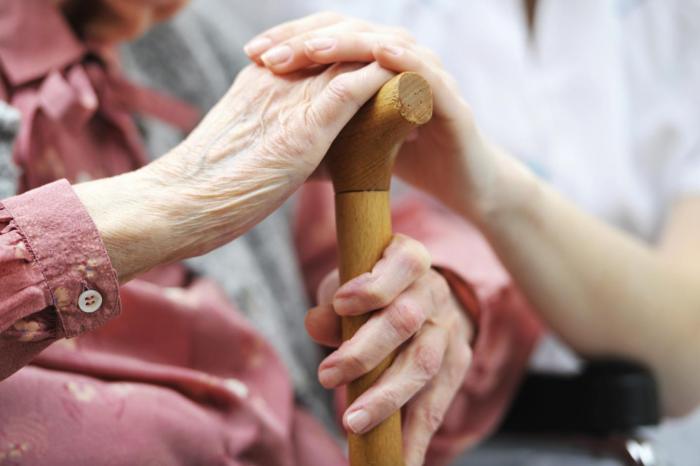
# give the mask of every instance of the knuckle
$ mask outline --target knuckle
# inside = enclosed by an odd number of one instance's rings
[[[473,356],[473,353],[469,345],[465,344],[460,346],[460,350],[458,353],[458,363],[466,370],[471,364]]]
[[[432,379],[438,372],[441,366],[442,359],[442,355],[436,348],[425,345],[417,347],[413,360],[415,366],[423,377],[427,380]]]
[[[421,408],[419,411],[419,419],[430,432],[435,432],[439,429],[442,424],[444,415],[443,411],[437,406],[431,404]]]
[[[362,374],[366,373],[372,369],[372,368],[367,360],[362,354],[355,351],[351,351],[344,357],[344,363],[348,369],[349,373],[354,374]]]
[[[449,285],[445,277],[439,273],[435,271],[429,275],[431,276],[431,284],[430,282],[432,300],[436,306],[444,306],[449,300],[451,294],[451,290]]]
[[[388,387],[384,387],[379,394],[378,399],[378,405],[382,411],[387,413],[392,412],[398,409],[402,406],[403,400],[400,394],[396,389]]]
[[[464,378],[471,365],[472,359],[472,353],[470,348],[466,345],[462,345],[456,352],[454,358],[454,362],[450,369],[449,377],[452,383],[459,384]]]
[[[402,262],[402,266],[414,275],[422,274],[430,268],[431,262],[431,258],[429,253],[423,244],[409,237],[397,235],[396,242],[398,256]]]
[[[388,292],[381,285],[375,281],[372,281],[366,284],[364,292],[364,297],[368,302],[369,305],[376,308],[383,307],[387,305],[391,302],[391,297]]]
[[[390,325],[400,338],[404,340],[416,333],[421,327],[424,321],[424,313],[413,300],[403,300],[395,303],[386,315]]]
[[[329,83],[327,87],[327,91],[332,99],[334,101],[339,104],[344,105],[351,103],[355,103],[356,98],[350,87],[349,79],[347,74],[341,74],[334,77]]]

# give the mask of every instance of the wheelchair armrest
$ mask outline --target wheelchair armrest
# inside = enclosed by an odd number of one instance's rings
[[[659,398],[655,378],[649,370],[637,364],[613,360],[589,361],[580,374],[528,373],[502,424],[500,432],[512,434],[577,434],[600,436],[632,433],[639,427],[659,424],[660,419]]]

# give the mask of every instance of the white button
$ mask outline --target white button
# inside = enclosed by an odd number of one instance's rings
[[[102,297],[100,293],[95,290],[86,290],[79,296],[78,305],[81,310],[86,313],[92,313],[96,311],[101,307],[102,303]]]

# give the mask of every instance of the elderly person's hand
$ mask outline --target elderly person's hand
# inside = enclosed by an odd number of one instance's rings
[[[319,379],[327,389],[346,384],[373,369],[396,348],[401,349],[393,363],[375,384],[349,406],[343,417],[344,426],[356,433],[364,433],[405,405],[404,441],[407,466],[422,464],[430,440],[439,427],[452,400],[463,381],[471,360],[469,341],[472,335],[472,327],[464,311],[453,296],[445,279],[432,268],[429,253],[418,241],[397,234],[372,271],[357,277],[338,288],[338,271],[329,274],[320,285],[318,295],[319,305],[307,313],[306,326],[313,339],[322,344],[339,348],[322,362],[319,368]],[[378,309],[351,339],[341,344],[340,317],[364,314]]]
[[[258,65],[250,65],[240,73],[229,91],[186,139],[169,153],[140,170],[120,176],[76,185],[76,192],[95,221],[122,282],[156,265],[205,253],[244,233],[285,201],[317,167],[337,134],[355,113],[393,74],[376,65],[342,65],[279,76]]]
[[[473,212],[489,201],[489,193],[495,189],[494,179],[499,170],[503,156],[482,137],[473,121],[470,108],[460,95],[455,79],[445,71],[433,52],[417,44],[407,32],[401,29],[381,26],[331,13],[320,13],[274,27],[258,35],[245,46],[245,50],[251,59],[279,74],[289,73],[307,67],[338,62],[377,62],[383,67],[396,72],[413,71],[420,73],[430,83],[434,97],[434,111],[432,120],[417,130],[418,134],[402,146],[396,164],[397,174],[411,184],[434,195],[447,205],[478,220]]]

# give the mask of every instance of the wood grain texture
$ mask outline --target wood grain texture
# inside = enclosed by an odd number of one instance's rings
[[[336,218],[339,252],[339,265],[341,276],[341,282],[345,282],[371,269],[381,257],[392,236],[390,203],[388,191],[362,191],[341,193],[336,195]],[[350,433],[348,436],[351,466],[393,466],[403,464],[402,456],[401,425],[400,412],[396,412],[389,418],[370,432],[360,436]],[[347,386],[348,401],[352,402],[376,381],[393,360],[393,354],[371,371]],[[342,332],[343,340],[349,339],[368,319],[369,315],[342,318]]]
[[[406,135],[416,126],[428,122],[432,114],[432,94],[426,81],[417,73],[402,73],[386,83],[374,97],[362,107],[341,132],[329,150],[326,160],[336,194],[336,216],[341,284],[370,270],[380,258],[392,237],[389,191],[394,158]],[[403,466],[400,412],[397,411],[378,426],[363,435],[348,434],[350,466]],[[393,360],[393,353],[371,371],[348,385],[348,401],[352,402],[376,381]],[[349,339],[368,319],[369,315],[343,318],[342,325],[343,340]]]
[[[371,100],[367,102],[344,128],[331,146],[325,158],[334,186],[335,192],[389,190],[393,164],[397,151],[407,134],[415,127],[429,121],[432,115],[432,93],[426,81],[418,73],[406,72],[396,76],[386,83]]]

